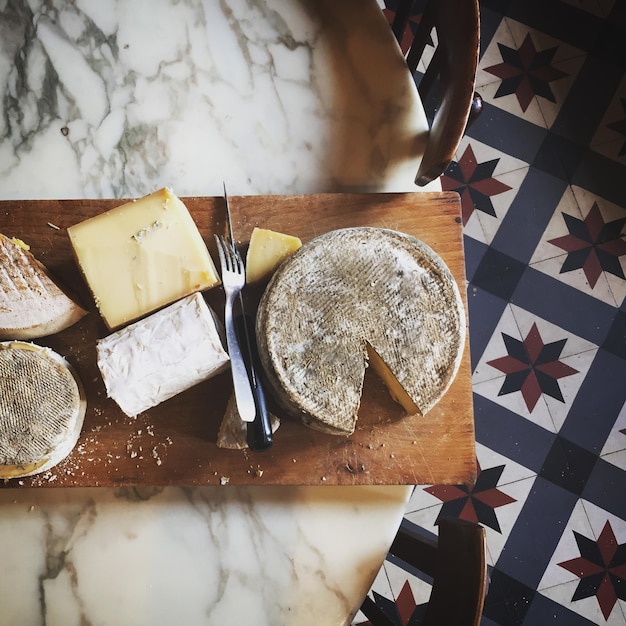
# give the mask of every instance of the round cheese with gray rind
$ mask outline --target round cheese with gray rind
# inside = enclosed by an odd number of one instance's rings
[[[0,343],[0,479],[16,478],[44,472],[60,462],[72,451],[79,437],[86,409],[86,400],[82,385],[76,373],[67,361],[54,351],[28,342],[15,341]]]
[[[257,340],[262,364],[275,397],[282,408],[312,428],[335,434],[351,434],[355,428],[366,367],[371,364],[384,380],[393,396],[412,414],[424,414],[436,404],[449,387],[459,367],[465,340],[465,315],[460,293],[451,273],[439,255],[418,239],[400,232],[372,227],[359,227],[333,231],[309,241],[277,270],[262,297],[257,316]]]

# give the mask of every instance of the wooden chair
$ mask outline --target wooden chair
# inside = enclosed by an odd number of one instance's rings
[[[395,16],[392,27],[396,39],[401,43],[414,8],[424,7],[420,22],[406,57],[410,71],[415,77],[420,59],[428,65],[417,87],[422,102],[426,104],[427,96],[434,96],[436,104],[428,141],[415,181],[417,185],[423,186],[441,175],[453,159],[458,146],[468,124],[476,118],[482,109],[482,100],[474,90],[479,51],[479,0],[398,0]],[[434,27],[436,33],[434,54],[428,63],[424,55]]]
[[[487,584],[487,573],[484,528],[477,524],[455,519],[440,519],[438,541],[426,538],[404,524],[400,528],[392,544],[389,553],[433,579],[431,594],[423,621],[423,626],[476,626],[480,623]],[[360,610],[374,626],[395,626],[394,622],[367,596]]]

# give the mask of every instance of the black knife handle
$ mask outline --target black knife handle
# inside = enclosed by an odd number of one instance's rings
[[[256,407],[257,413],[253,422],[247,424],[247,440],[249,447],[253,450],[264,450],[269,448],[273,442],[273,436],[270,417],[266,404],[264,390],[258,379],[259,374],[257,369],[257,383],[252,389]]]
[[[235,320],[236,332],[243,342],[247,336],[250,350],[242,350],[244,360],[250,381],[256,409],[256,415],[254,421],[247,424],[247,442],[250,448],[258,451],[267,449],[273,444],[273,436],[270,417],[267,407],[263,385],[262,372],[256,341],[254,321],[246,315],[239,315]]]

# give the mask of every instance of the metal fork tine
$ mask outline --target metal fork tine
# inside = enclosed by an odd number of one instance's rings
[[[220,239],[225,258],[226,265],[228,270],[232,272],[231,261],[231,260],[229,248],[227,243],[223,237],[220,237]]]
[[[234,271],[240,274],[243,274],[245,270],[242,257],[236,247],[223,236],[220,236],[222,246],[224,250],[229,271]]]
[[[229,255],[230,267],[231,271],[235,271],[238,272],[239,268],[237,263],[236,252],[230,243],[226,241],[225,245]]]
[[[220,260],[220,264],[223,268],[226,263],[222,242],[220,241],[219,237],[215,237],[216,240],[219,258]]]
[[[225,236],[220,236],[222,247],[224,252],[228,270],[233,271],[240,273],[240,266],[238,262],[238,254],[236,250],[237,249],[233,249],[232,244],[226,240]]]
[[[236,248],[233,248],[233,253],[234,251],[233,257],[236,264],[237,268],[236,268],[239,273],[243,273],[245,271],[242,258],[240,254]]]

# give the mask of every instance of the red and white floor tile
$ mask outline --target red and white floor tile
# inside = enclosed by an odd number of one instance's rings
[[[485,102],[482,114],[467,131],[455,159],[442,178],[443,189],[458,191],[462,200],[479,477],[474,486],[416,486],[402,523],[418,525],[422,532],[436,535],[438,517],[458,517],[478,522],[486,528],[490,582],[482,622],[484,626],[626,624],[626,186],[626,4],[618,0],[481,0],[481,55],[476,87]],[[399,626],[419,624],[420,605],[428,601],[429,583],[390,557],[373,585],[371,594]],[[387,0],[385,12],[392,20],[395,0]],[[419,2],[413,20],[420,20]]]

